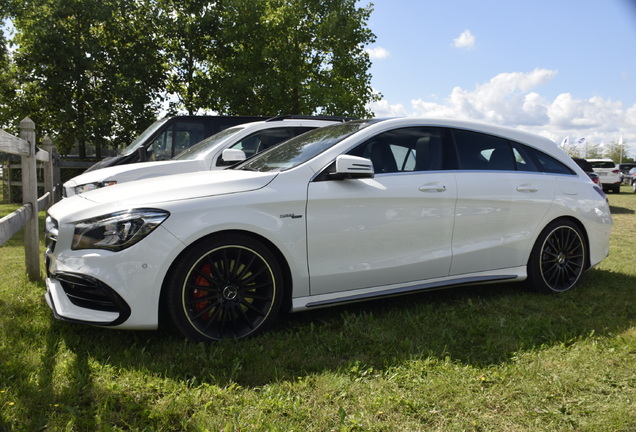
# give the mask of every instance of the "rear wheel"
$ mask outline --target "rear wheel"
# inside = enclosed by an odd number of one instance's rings
[[[557,220],[546,227],[542,232],[532,250],[528,264],[528,283],[534,289],[543,292],[563,292],[572,288],[580,278],[584,270],[587,255],[586,244],[579,228],[573,223],[567,220]]]
[[[191,247],[174,266],[168,281],[166,297],[168,310],[175,325],[184,335],[194,340],[206,342],[231,338],[244,338],[262,331],[274,320],[280,308],[282,300],[282,272],[274,256],[264,244],[248,236],[238,234],[234,235],[221,235],[202,240]]]

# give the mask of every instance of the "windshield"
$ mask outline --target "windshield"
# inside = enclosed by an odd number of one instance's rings
[[[309,160],[330,148],[347,137],[369,125],[369,121],[350,121],[350,122],[319,128],[305,133],[256,155],[245,162],[234,168],[238,169],[263,172],[274,171],[284,171],[295,167]]]
[[[138,136],[132,143],[121,151],[119,155],[122,156],[126,156],[136,151],[141,145],[143,143],[153,134],[165,123],[169,120],[169,118],[165,118],[155,122]]]
[[[209,151],[213,149],[217,144],[231,136],[243,130],[246,126],[238,126],[223,130],[205,139],[185,150],[171,159],[174,160],[194,160],[207,155]]]

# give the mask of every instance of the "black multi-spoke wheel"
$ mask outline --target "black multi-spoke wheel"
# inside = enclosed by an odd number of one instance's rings
[[[545,292],[563,292],[572,288],[579,279],[585,269],[587,252],[585,240],[579,228],[571,222],[566,220],[554,222],[546,227],[539,237],[532,251],[528,265],[528,281],[533,288]]]
[[[280,268],[273,254],[261,243],[247,236],[240,235],[214,237],[201,241],[191,247],[176,264],[168,281],[167,302],[168,309],[175,324],[184,335],[198,341],[209,341],[250,336],[264,329],[275,317],[279,311],[282,299],[282,280]]]

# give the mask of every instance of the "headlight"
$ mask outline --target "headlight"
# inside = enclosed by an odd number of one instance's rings
[[[75,187],[75,193],[78,194],[93,190],[107,186],[111,186],[117,184],[117,181],[112,180],[112,181],[97,182],[84,184]]]
[[[104,249],[114,251],[120,251],[135,244],[143,239],[168,218],[169,212],[156,209],[135,209],[130,211],[119,212],[81,221],[76,224],[71,248],[75,250],[86,249]]]

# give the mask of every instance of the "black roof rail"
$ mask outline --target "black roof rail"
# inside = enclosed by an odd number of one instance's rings
[[[307,120],[322,120],[337,121],[344,122],[357,119],[352,117],[337,116],[315,115],[282,115],[276,116],[265,120],[266,122],[275,121],[281,121],[286,119]]]

